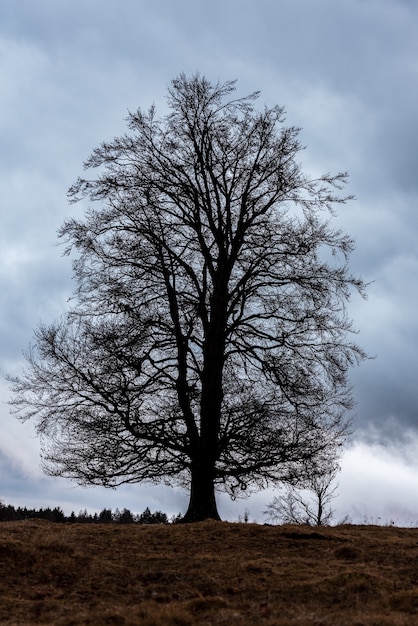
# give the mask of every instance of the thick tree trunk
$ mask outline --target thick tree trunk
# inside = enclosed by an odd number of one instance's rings
[[[185,522],[192,522],[203,521],[207,519],[221,520],[217,508],[215,494],[213,475],[207,468],[203,468],[200,463],[199,466],[192,468],[191,481],[190,498],[188,508],[183,520]]]
[[[224,269],[225,259],[218,258],[218,274],[213,289],[213,293],[210,300],[210,318],[205,331],[205,339],[203,347],[203,356],[204,364],[201,379],[202,386],[201,395],[199,441],[193,450],[191,468],[191,482],[189,506],[184,518],[185,522],[202,521],[208,519],[220,520],[215,497],[214,482],[216,461],[219,455],[218,446],[222,402],[223,398],[223,370],[225,358],[225,332],[227,316],[228,290],[228,271]]]

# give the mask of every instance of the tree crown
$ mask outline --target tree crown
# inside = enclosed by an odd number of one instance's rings
[[[329,213],[350,198],[339,195],[348,175],[342,173],[313,179],[303,172],[296,159],[301,149],[298,128],[285,126],[283,107],[256,109],[257,93],[234,99],[235,82],[213,85],[199,74],[189,79],[183,74],[173,81],[169,93],[170,114],[158,119],[155,107],[128,114],[128,133],[96,148],[84,167],[98,172],[94,178],[80,178],[68,191],[72,202],[85,198],[100,206],[88,210],[85,220],[67,219],[59,234],[77,256],[74,262],[77,304],[59,323],[39,327],[25,377],[15,381],[16,407],[26,418],[36,414],[39,432],[50,441],[44,455],[50,471],[88,483],[112,485],[143,480],[183,480],[205,470],[213,481],[233,493],[267,481],[300,479],[308,460],[318,464],[340,445],[346,431],[346,412],[353,405],[347,378],[348,368],[366,356],[348,337],[353,329],[344,309],[353,288],[364,294],[364,283],[349,272],[348,260],[354,241],[331,223]]]

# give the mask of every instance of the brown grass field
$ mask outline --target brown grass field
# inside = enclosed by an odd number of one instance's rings
[[[316,528],[297,526],[270,526],[213,522],[156,526],[132,525],[55,524],[39,520],[0,523],[0,625],[105,625],[110,624],[151,626],[272,625],[395,626],[418,624],[418,529],[368,526],[347,526]]]

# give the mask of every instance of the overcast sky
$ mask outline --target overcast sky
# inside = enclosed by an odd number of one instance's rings
[[[301,141],[307,147],[300,157],[306,171],[316,173],[348,171],[351,177],[347,191],[357,199],[339,210],[335,223],[351,233],[357,244],[350,263],[354,272],[371,283],[367,302],[354,296],[348,311],[360,333],[356,340],[375,358],[351,373],[357,402],[355,431],[343,458],[338,499],[333,503],[337,516],[418,524],[418,34],[418,2],[412,0],[80,0],[0,0],[0,373],[18,373],[23,364],[23,354],[39,321],[51,321],[65,311],[73,288],[70,263],[57,244],[56,230],[69,215],[82,215],[83,206],[68,206],[66,191],[82,171],[82,163],[99,143],[124,132],[127,111],[155,105],[164,114],[167,84],[182,71],[189,75],[199,71],[212,81],[236,79],[239,95],[261,90],[260,105],[285,105],[288,123],[302,128]],[[39,467],[39,444],[31,424],[21,424],[9,415],[7,382],[0,380],[0,501],[17,505],[63,507],[66,512],[119,506],[139,513],[147,506],[174,514],[186,508],[185,494],[167,487],[131,486],[112,491],[76,488],[65,480],[44,477]],[[220,509],[222,516],[235,520],[246,509],[260,522],[272,491],[233,503],[221,496]]]

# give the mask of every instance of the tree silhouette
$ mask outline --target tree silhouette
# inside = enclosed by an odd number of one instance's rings
[[[213,85],[202,76],[178,76],[169,88],[169,115],[158,119],[155,108],[128,114],[129,133],[97,148],[84,166],[98,171],[94,178],[80,178],[68,192],[73,203],[85,198],[99,206],[87,210],[85,220],[67,219],[59,233],[75,256],[76,303],[70,312],[54,324],[38,326],[25,373],[14,381],[14,409],[23,420],[34,416],[45,445],[43,455],[45,470],[53,475],[66,476],[81,483],[113,486],[127,482],[164,481],[189,487],[191,494],[185,521],[218,518],[214,486],[235,496],[249,487],[299,479],[311,461],[318,467],[342,442],[346,428],[346,411],[353,405],[347,382],[347,369],[366,355],[347,338],[352,329],[344,308],[352,290],[365,291],[363,281],[351,275],[346,264],[354,242],[329,222],[334,206],[347,200],[338,192],[346,181],[346,174],[311,179],[296,161],[301,148],[297,128],[285,126],[282,107],[255,109],[256,94],[234,99],[235,82]]]
[[[113,520],[112,514],[112,510],[104,508],[104,510],[103,508],[99,514],[98,519],[99,523],[111,523]]]

